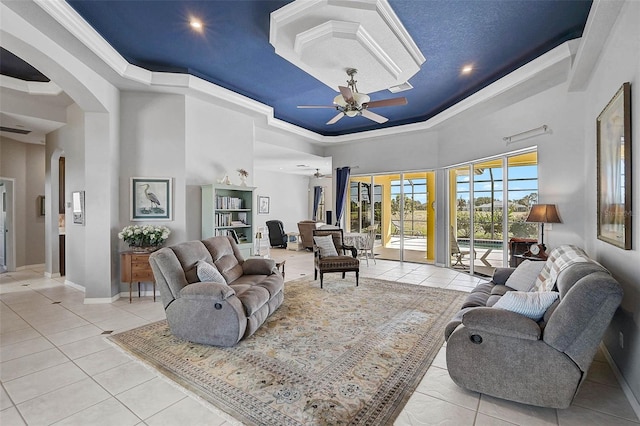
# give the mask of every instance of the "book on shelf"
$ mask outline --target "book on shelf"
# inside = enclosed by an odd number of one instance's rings
[[[241,198],[226,196],[216,196],[216,209],[243,209],[243,201]]]
[[[233,217],[231,213],[216,213],[215,218],[215,226],[230,226],[232,221],[233,221]]]
[[[232,221],[231,222],[231,226],[244,226],[247,224],[243,222],[238,220],[234,220]]]

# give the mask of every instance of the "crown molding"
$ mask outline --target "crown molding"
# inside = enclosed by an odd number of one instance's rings
[[[573,53],[571,47],[578,43],[574,40],[565,43],[546,53],[435,116],[422,122],[336,136],[324,136],[276,118],[271,107],[195,76],[183,74],[156,72],[149,71],[129,63],[114,49],[63,0],[33,0],[37,4],[93,52],[122,78],[162,90],[173,90],[192,91],[196,94],[205,94],[264,116],[268,126],[283,130],[317,143],[328,144],[345,143],[406,133],[429,130],[466,111],[488,100],[508,91],[569,59],[569,67]],[[375,5],[387,16],[395,15],[386,2],[374,0],[359,0],[365,9]],[[328,1],[333,4],[345,3],[344,0],[312,0],[300,3],[294,2],[297,8],[306,8],[315,5],[320,5]],[[395,28],[401,37],[404,32],[404,28]],[[421,52],[417,49],[414,56]]]
[[[4,75],[0,75],[0,87],[11,89],[32,95],[37,95],[56,96],[62,93],[62,90],[59,86],[52,82],[35,82],[18,79]]]
[[[570,73],[569,84],[569,92],[585,90],[590,80],[591,76],[610,33],[624,5],[623,1],[612,1],[594,0],[591,7],[583,33],[580,45],[576,54],[575,61]]]

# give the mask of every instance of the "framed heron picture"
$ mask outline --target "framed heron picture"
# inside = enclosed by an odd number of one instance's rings
[[[172,178],[155,178],[131,177],[131,221],[154,220],[172,220]]]

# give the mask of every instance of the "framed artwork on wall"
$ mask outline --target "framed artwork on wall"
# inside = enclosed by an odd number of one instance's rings
[[[601,240],[626,250],[631,250],[632,203],[631,158],[631,96],[630,83],[625,82],[597,118],[597,238]]]
[[[85,191],[73,191],[72,194],[72,215],[74,224],[85,225]]]
[[[172,220],[172,178],[155,178],[131,177],[130,184],[131,197],[130,201],[131,221],[156,220]]]
[[[270,198],[266,196],[257,196],[258,206],[258,214],[269,214],[270,204]]]

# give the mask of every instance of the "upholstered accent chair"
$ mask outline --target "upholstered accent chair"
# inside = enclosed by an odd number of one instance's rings
[[[356,280],[356,286],[358,286],[360,261],[359,261],[356,247],[344,245],[343,229],[317,229],[313,231],[314,268],[315,267],[314,279],[318,279],[318,272],[320,275],[320,287],[323,288],[323,277],[324,273],[335,272],[342,273],[343,280],[347,272],[355,272]],[[325,255],[318,242],[317,237],[326,237],[331,236],[335,255]],[[351,255],[346,255],[348,250]]]
[[[311,250],[313,249],[313,232],[317,226],[316,224],[317,222],[313,220],[303,220],[297,223],[301,240],[303,248]]]
[[[287,236],[284,231],[284,227],[282,221],[278,220],[267,220],[266,223],[268,230],[269,234],[269,238],[271,247],[280,247],[287,248]]]

